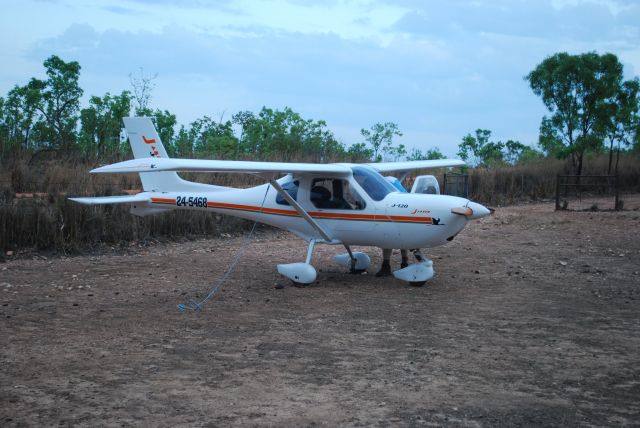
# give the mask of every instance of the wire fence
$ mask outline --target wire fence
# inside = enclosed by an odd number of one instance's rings
[[[557,175],[556,179],[555,210],[578,210],[589,209],[594,211],[603,209],[620,210],[623,208],[620,198],[620,181],[618,175]]]

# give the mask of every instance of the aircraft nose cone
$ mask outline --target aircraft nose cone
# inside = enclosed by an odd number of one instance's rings
[[[487,216],[491,214],[491,212],[489,209],[482,205],[474,202],[468,202],[467,207],[471,209],[473,213],[467,218],[474,219],[478,219]]]

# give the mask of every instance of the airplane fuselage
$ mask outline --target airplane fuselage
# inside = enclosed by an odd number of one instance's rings
[[[468,204],[468,200],[452,196],[416,194],[394,192],[377,202],[370,199],[366,200],[366,208],[360,210],[316,208],[299,190],[298,202],[317,223],[330,234],[336,244],[375,246],[385,248],[422,248],[442,245],[459,233],[467,223],[467,218],[452,213],[450,209]],[[313,239],[317,234],[311,226],[293,207],[276,203],[277,191],[271,186],[266,184],[257,187],[216,192],[150,192],[150,202],[133,209],[163,209],[200,210],[230,215],[267,224],[287,230],[306,240]]]

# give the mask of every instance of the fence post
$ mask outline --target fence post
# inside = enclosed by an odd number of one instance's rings
[[[447,174],[445,171],[444,176],[444,188],[442,194],[447,195]]]
[[[464,190],[465,198],[469,198],[469,176],[470,175],[466,174],[464,176]]]
[[[560,207],[560,176],[559,173],[556,177],[556,185],[555,210],[558,211]]]
[[[615,195],[615,210],[618,211],[620,210],[619,201],[619,179],[617,173],[614,177]]]

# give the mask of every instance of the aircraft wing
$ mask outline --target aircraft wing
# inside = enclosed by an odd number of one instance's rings
[[[86,205],[116,204],[137,203],[142,202],[146,202],[150,200],[150,196],[144,193],[140,193],[135,195],[114,196],[100,197],[82,197],[68,198],[71,200],[78,203]]]
[[[464,161],[456,159],[440,159],[436,160],[423,160],[415,161],[393,162],[371,163],[366,164],[381,173],[400,172],[405,172],[418,169],[425,169],[447,167],[461,166],[466,165]]]
[[[295,163],[218,160],[183,159],[170,158],[145,158],[141,159],[134,159],[100,167],[92,170],[91,173],[133,173],[163,171],[200,172],[223,172],[256,174],[273,173],[285,174],[292,173],[315,173],[333,176],[347,176],[351,174],[351,170],[347,165],[333,164]]]

